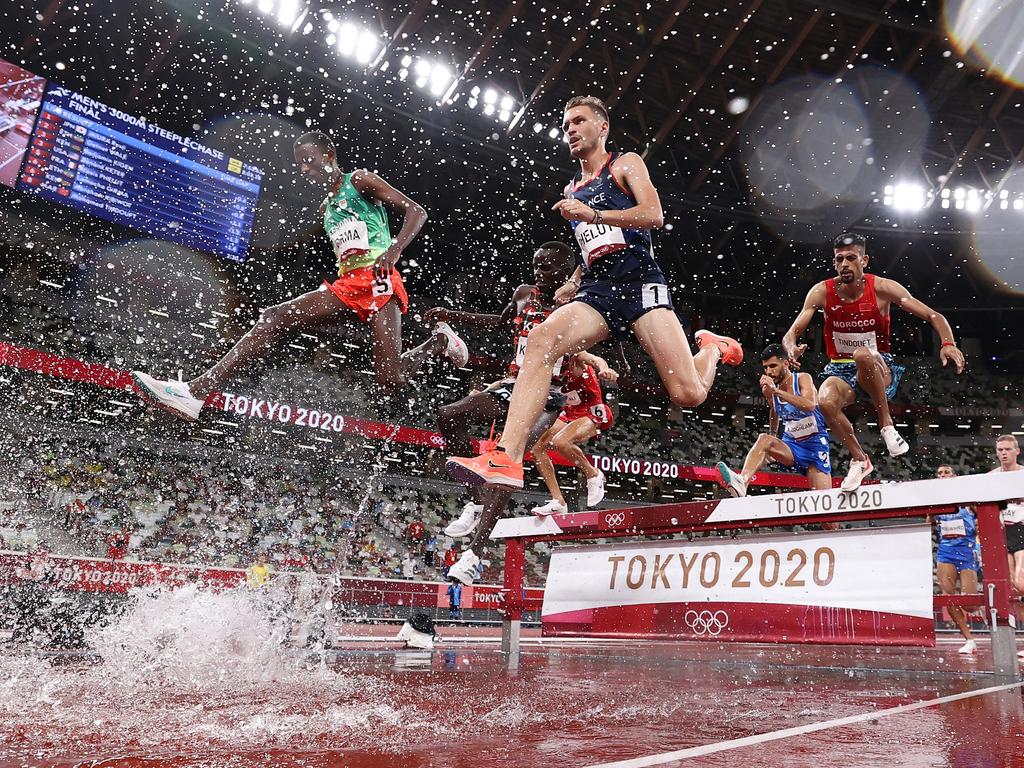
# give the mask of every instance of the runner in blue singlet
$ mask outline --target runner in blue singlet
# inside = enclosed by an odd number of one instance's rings
[[[824,418],[817,403],[817,395],[811,374],[792,372],[790,360],[781,344],[772,344],[765,349],[761,356],[764,373],[760,380],[761,391],[772,406],[769,432],[760,435],[748,453],[741,472],[735,473],[723,462],[717,463],[722,485],[734,496],[741,497],[746,495],[748,485],[756,472],[770,460],[795,468],[806,475],[812,489],[827,489],[832,488],[829,439]],[[780,422],[784,430],[782,438],[777,437]]]

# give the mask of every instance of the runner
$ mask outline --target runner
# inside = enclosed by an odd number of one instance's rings
[[[934,517],[939,529],[939,539],[936,556],[936,575],[942,593],[948,595],[955,594],[958,577],[960,582],[960,593],[966,595],[977,595],[978,569],[975,547],[977,526],[974,512],[968,507],[959,507],[956,512]],[[957,652],[964,654],[976,654],[977,647],[963,609],[958,606],[950,605],[947,609],[951,618],[965,639],[964,645]],[[940,465],[936,472],[936,478],[951,478],[956,476],[951,465]]]
[[[824,418],[819,407],[812,377],[806,373],[794,373],[785,350],[781,344],[772,344],[764,350],[761,357],[764,372],[759,382],[763,395],[771,404],[769,433],[760,435],[748,453],[741,472],[736,474],[723,462],[718,462],[717,469],[722,479],[722,484],[733,497],[744,497],[752,477],[770,459],[788,467],[794,467],[805,474],[812,489],[819,490],[832,488],[829,440]],[[783,426],[784,434],[782,440],[777,437],[780,421]]]
[[[696,336],[700,352],[694,357],[672,305],[666,280],[652,253],[651,230],[664,224],[661,203],[642,158],[634,153],[609,153],[605,148],[609,127],[608,110],[598,98],[576,96],[565,105],[563,127],[571,155],[580,162],[580,172],[553,208],[571,224],[582,252],[584,264],[556,294],[556,301],[565,304],[533,331],[516,384],[499,447],[475,458],[454,456],[447,462],[450,474],[469,485],[491,484],[523,488],[523,461],[529,431],[543,410],[554,364],[566,354],[578,353],[611,336],[621,340],[633,334],[652,359],[673,403],[689,407],[705,401],[720,361],[736,366],[742,362],[742,350],[737,341],[700,330]]]
[[[839,276],[818,283],[807,294],[802,309],[781,342],[793,366],[799,368],[799,359],[808,346],[797,342],[818,310],[824,310],[824,338],[830,362],[823,371],[824,380],[818,391],[819,405],[831,432],[839,438],[850,453],[851,463],[841,488],[846,491],[855,490],[873,469],[870,458],[863,450],[843,410],[854,403],[860,393],[868,394],[875,407],[882,437],[891,456],[899,456],[909,451],[909,446],[895,429],[888,404],[895,395],[905,368],[894,364],[890,349],[890,306],[895,305],[930,323],[941,339],[939,357],[944,367],[952,361],[958,374],[964,370],[964,356],[955,344],[953,332],[945,317],[913,297],[900,283],[866,273],[869,257],[864,236],[846,233],[837,237],[833,243],[835,268]]]
[[[1007,503],[1006,507],[1000,512],[1005,531],[1011,583],[1018,596],[1014,603],[1019,623],[1024,617],[1024,608],[1021,604],[1019,596],[1024,595],[1024,497]],[[1024,467],[1018,463],[1020,448],[1017,438],[1012,433],[998,436],[996,443],[996,454],[1000,465],[990,472],[1000,472],[1023,471]],[[1024,650],[1017,654],[1024,659]]]
[[[458,581],[471,586],[480,574],[481,555],[488,543],[491,531],[501,515],[506,512],[513,494],[513,489],[498,485],[473,489],[479,492],[479,505],[467,504],[461,516],[444,530],[447,536],[460,537],[472,535],[459,559],[449,570],[447,575],[449,579]],[[527,446],[533,446],[534,454],[539,453],[535,442],[552,426],[564,397],[549,398],[549,403],[559,403],[558,407],[545,409],[527,436]],[[578,353],[577,357],[588,367],[597,372],[598,377],[611,381],[618,377],[604,359],[589,353]],[[595,490],[598,486],[603,497],[603,474],[600,482],[594,484]],[[588,481],[588,498],[591,493],[591,485]]]
[[[429,357],[443,355],[460,368],[469,360],[466,344],[443,323],[436,324],[430,340],[402,355],[401,316],[407,311],[408,298],[396,263],[428,218],[425,209],[367,169],[346,173],[340,171],[336,147],[326,134],[316,131],[301,135],[294,143],[294,159],[302,175],[328,192],[321,206],[323,223],[337,257],[339,278],[305,294],[262,311],[258,322],[214,366],[189,382],[159,379],[138,370],[131,374],[142,398],[187,420],[197,420],[206,400],[244,365],[264,358],[286,335],[355,316],[370,326],[376,384],[385,398],[401,390]],[[403,215],[402,227],[396,239],[390,233],[386,207]]]
[[[556,422],[543,433],[532,448],[535,464],[553,498],[547,503],[533,508],[532,513],[539,515],[561,514],[569,511],[559,485],[554,467],[548,451],[554,449],[587,477],[587,507],[594,507],[602,501],[605,495],[605,475],[592,465],[579,446],[612,427],[613,419],[610,409],[604,402],[599,378],[613,383],[618,377],[614,370],[598,371],[575,355],[567,363],[563,372],[564,384],[562,388],[566,403]]]

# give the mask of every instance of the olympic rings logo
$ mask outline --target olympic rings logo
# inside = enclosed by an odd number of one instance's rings
[[[614,527],[624,525],[626,518],[626,514],[623,512],[618,512],[614,513],[605,514],[604,522],[607,527]]]
[[[708,610],[697,611],[689,609],[684,616],[684,622],[696,635],[706,635],[716,637],[729,625],[729,615],[724,611],[712,612]]]

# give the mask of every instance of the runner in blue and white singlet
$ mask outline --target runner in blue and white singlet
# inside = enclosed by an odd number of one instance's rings
[[[810,374],[793,371],[791,362],[781,344],[772,344],[762,352],[763,375],[759,383],[763,394],[771,404],[770,430],[760,436],[748,453],[741,472],[733,472],[724,461],[717,464],[722,484],[733,496],[745,496],[748,486],[755,474],[770,460],[795,469],[806,475],[811,489],[827,489],[832,487],[829,438],[824,417],[819,408],[813,380]],[[777,435],[780,425],[784,431],[781,440]]]
[[[953,513],[935,516],[934,521],[938,528],[939,539],[936,554],[936,574],[939,587],[944,595],[956,594],[958,580],[960,594],[971,595],[977,594],[978,578],[978,565],[976,551],[976,540],[977,524],[973,511],[967,507],[960,507]],[[977,649],[964,608],[950,604],[947,608],[949,615],[965,639],[965,643],[958,651],[963,654],[974,654]],[[947,464],[937,467],[936,478],[955,478],[954,468]]]

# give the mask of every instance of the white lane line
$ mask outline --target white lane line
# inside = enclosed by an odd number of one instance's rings
[[[938,698],[871,712],[735,739],[649,756],[593,765],[588,768],[644,768],[662,765],[688,758],[701,756],[839,727],[869,721],[983,695],[1020,688],[1024,682],[1017,682]]]

